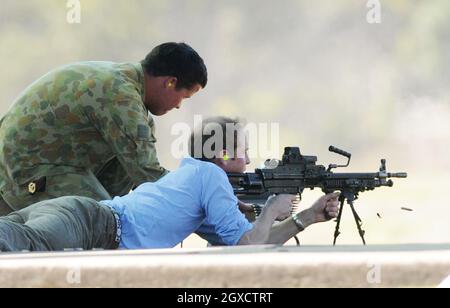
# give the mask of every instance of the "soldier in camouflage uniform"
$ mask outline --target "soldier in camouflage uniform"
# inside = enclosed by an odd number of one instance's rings
[[[155,149],[154,124],[151,114],[160,116],[175,108],[179,108],[182,100],[190,97],[207,85],[207,71],[202,59],[191,47],[183,43],[166,43],[157,47],[140,63],[83,62],[65,66],[50,72],[35,82],[22,93],[0,123],[0,217],[40,201],[68,195],[86,196],[100,201],[127,194],[131,188],[144,182],[157,180],[167,172],[159,163]]]

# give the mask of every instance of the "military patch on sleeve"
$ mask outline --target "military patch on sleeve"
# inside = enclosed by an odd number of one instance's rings
[[[137,135],[139,139],[149,139],[150,135],[150,128],[148,126],[140,124],[139,126],[138,124],[138,133]]]

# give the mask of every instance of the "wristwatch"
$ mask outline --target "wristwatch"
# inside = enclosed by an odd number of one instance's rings
[[[292,215],[293,220],[297,227],[299,232],[303,231],[305,228],[299,216],[299,213],[296,213]]]

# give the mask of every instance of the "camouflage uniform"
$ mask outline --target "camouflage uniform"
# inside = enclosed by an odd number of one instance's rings
[[[12,210],[16,211],[39,201],[69,195],[85,196],[98,200],[109,199],[114,196],[125,194],[134,186],[147,181],[155,181],[168,172],[159,165],[154,145],[154,122],[143,102],[145,98],[145,88],[143,68],[140,64],[100,62],[82,62],[58,68],[39,79],[22,93],[9,111],[0,122],[0,191],[3,201],[0,205],[0,215]],[[5,200],[9,207],[5,210]]]

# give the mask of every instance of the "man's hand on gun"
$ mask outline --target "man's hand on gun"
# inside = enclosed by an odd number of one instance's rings
[[[290,217],[292,210],[293,203],[298,199],[295,195],[284,194],[280,194],[280,195],[270,197],[267,201],[265,207],[272,211],[277,221],[282,221]]]
[[[339,211],[339,200],[340,193],[338,192],[325,195],[320,198],[311,206],[309,210],[311,210],[314,218],[313,219],[315,223],[328,221],[334,218],[337,218]]]
[[[325,222],[337,217],[339,212],[339,206],[340,208],[339,200],[340,192],[336,192],[334,193],[328,194],[321,197],[309,208],[304,211],[304,215],[307,215],[311,223]],[[265,206],[270,208],[273,213],[277,217],[276,221],[283,221],[291,216],[293,204],[298,201],[296,195],[282,194],[277,196],[273,196],[269,198]],[[253,213],[253,209],[252,205],[239,201],[239,208],[243,214]]]

